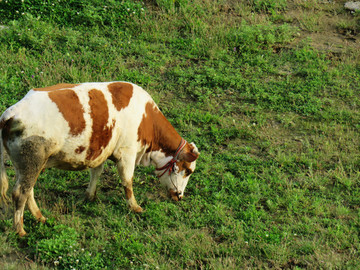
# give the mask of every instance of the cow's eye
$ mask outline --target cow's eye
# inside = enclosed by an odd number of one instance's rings
[[[187,168],[185,171],[185,176],[189,176],[192,172],[192,170]]]

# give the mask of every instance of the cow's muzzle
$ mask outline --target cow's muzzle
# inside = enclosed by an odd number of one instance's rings
[[[180,201],[183,197],[182,193],[180,192],[175,191],[171,189],[170,188],[169,193],[170,197],[175,201]]]

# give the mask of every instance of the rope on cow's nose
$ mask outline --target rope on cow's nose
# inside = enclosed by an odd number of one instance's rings
[[[171,174],[174,169],[174,167],[182,150],[183,150],[187,142],[187,141],[182,138],[181,137],[181,141],[177,149],[173,158],[167,163],[164,166],[160,168],[156,168],[155,170],[157,171],[161,170],[165,170],[159,175],[158,176],[159,178],[164,175],[168,170],[170,176]]]
[[[181,141],[177,149],[173,158],[166,164],[163,167],[154,169],[157,171],[161,170],[165,170],[159,175],[157,176],[160,178],[162,176],[168,171],[170,179],[171,182],[175,189],[178,199],[180,200],[179,191],[178,187],[175,185],[173,180],[172,179],[173,174],[176,174],[175,169],[176,163],[181,152],[183,150],[187,143],[187,141],[182,138],[181,137]]]
[[[172,175],[176,173],[174,172],[170,174],[170,178],[171,182],[175,188],[176,192],[176,195],[179,200],[180,200],[179,193],[179,189],[178,188],[174,183],[172,179]]]

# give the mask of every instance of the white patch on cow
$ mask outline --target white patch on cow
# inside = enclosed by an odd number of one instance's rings
[[[69,133],[69,127],[67,123],[59,113],[57,106],[48,97],[47,93],[43,92],[37,92],[31,90],[23,99],[8,109],[10,114],[15,115],[14,120],[19,120],[23,124],[25,128],[23,136],[24,138],[29,137],[34,135],[41,136],[48,138],[53,138],[58,144],[62,144],[64,142],[64,138],[63,134]]]
[[[128,153],[130,148],[133,150],[133,154],[137,157],[136,160],[136,165],[140,162],[142,154],[147,150],[142,146],[141,142],[137,140],[138,136],[138,128],[141,122],[142,118],[145,113],[145,105],[151,98],[143,89],[138,86],[133,85],[133,95],[128,106],[124,109],[118,112],[115,107],[111,102],[111,107],[114,114],[117,114],[119,119],[124,119],[124,121],[117,122],[116,130],[118,137],[114,153],[114,157],[121,157],[124,148]]]

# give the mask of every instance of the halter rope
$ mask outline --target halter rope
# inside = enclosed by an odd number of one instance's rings
[[[177,160],[178,162],[178,157],[181,152],[185,146],[187,142],[187,141],[182,138],[180,144],[177,149],[173,158],[167,163],[162,167],[160,168],[156,168],[157,171],[164,170],[158,177],[160,178],[162,176],[167,172],[165,171],[169,171],[169,175],[171,175],[171,174],[174,169],[174,167]]]

